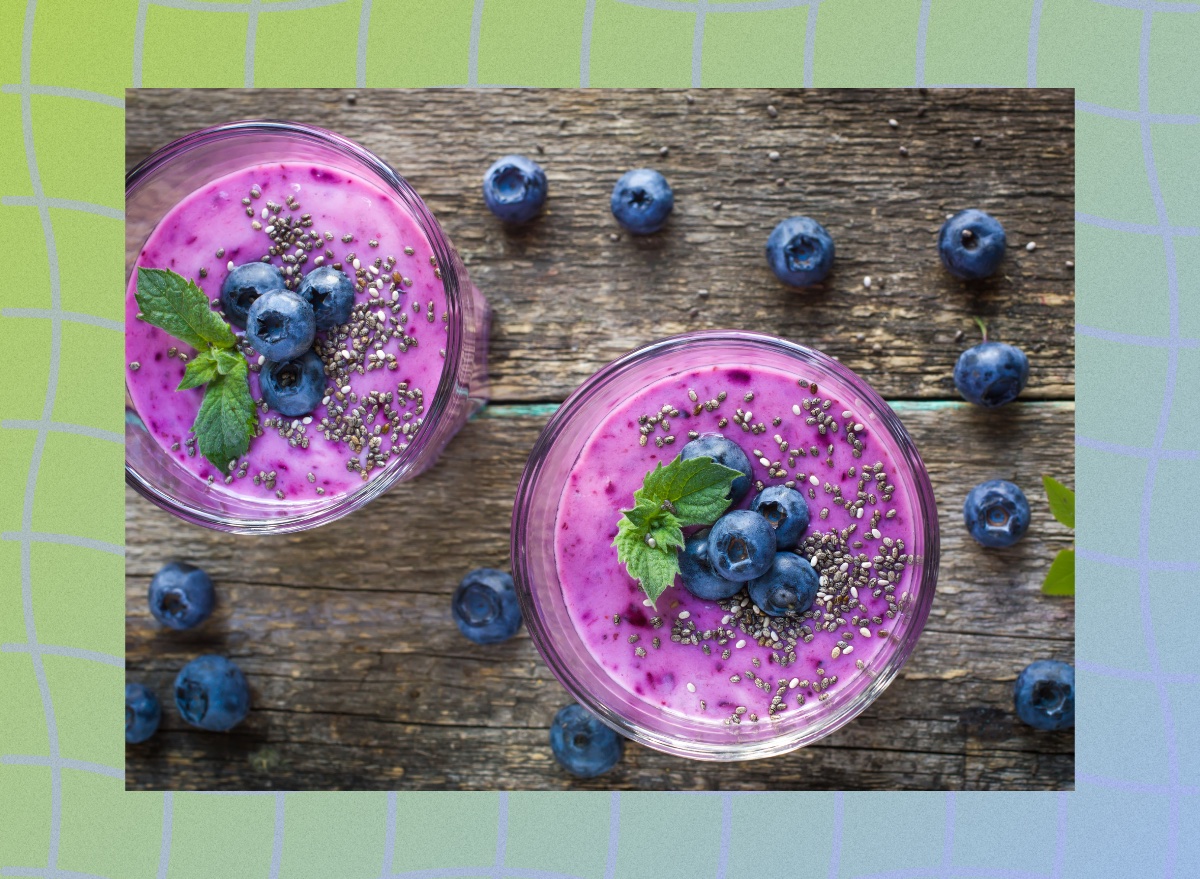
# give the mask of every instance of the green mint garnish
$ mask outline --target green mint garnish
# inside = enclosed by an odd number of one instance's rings
[[[1064,549],[1059,551],[1054,559],[1042,585],[1043,594],[1073,596],[1075,592],[1075,549]],[[1043,481],[1051,511],[1057,521],[1074,531],[1075,525],[1075,492],[1049,476],[1042,476]]]
[[[248,384],[248,365],[229,326],[212,308],[207,297],[194,282],[168,270],[139,268],[136,299],[144,321],[160,328],[197,351],[189,361],[177,391],[206,386],[204,398],[192,427],[201,455],[222,472],[227,474],[231,463],[247,452],[258,418]]]
[[[677,550],[684,545],[683,527],[712,524],[731,504],[728,496],[732,483],[742,474],[705,456],[684,460],[678,456],[666,467],[660,462],[646,476],[642,487],[634,492],[634,508],[622,511],[613,545],[617,548],[618,558],[653,603],[672,584],[679,571]]]

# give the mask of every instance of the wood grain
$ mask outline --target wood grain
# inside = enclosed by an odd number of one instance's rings
[[[167,695],[174,673],[198,652],[226,652],[244,668],[254,691],[255,711],[230,735],[185,728],[171,707],[152,742],[127,749],[127,787],[182,789],[800,789],[1060,789],[1073,787],[1073,735],[1036,733],[1013,720],[1010,689],[1017,672],[1035,657],[1073,658],[1074,601],[1043,597],[1038,588],[1049,561],[1072,537],[1052,520],[1037,488],[1042,472],[1069,478],[1073,465],[1073,107],[1071,91],[725,91],[681,92],[466,90],[313,92],[144,90],[127,94],[127,163],[198,127],[244,117],[288,117],[337,130],[380,154],[411,181],[452,236],[495,311],[490,368],[494,404],[468,424],[428,475],[393,490],[351,518],[305,534],[266,539],[233,537],[182,524],[129,492],[127,507],[127,675]],[[694,763],[631,745],[616,770],[589,783],[570,778],[553,761],[546,736],[550,718],[568,699],[525,635],[490,649],[465,642],[449,618],[449,595],[469,568],[508,565],[511,504],[528,452],[555,405],[600,366],[637,344],[689,329],[730,326],[767,331],[822,348],[860,373],[892,401],[926,460],[939,504],[943,548],[937,597],[919,646],[897,681],[855,722],[812,747],[772,760],[730,765]],[[995,413],[957,403],[950,376],[958,351],[972,343],[974,314],[988,318],[993,335],[1029,352],[1033,377],[1020,402]],[[939,266],[933,241],[947,211],[983,206],[1005,223],[1011,248],[1001,276],[976,286],[953,281]],[[761,248],[774,222],[795,212],[816,216],[837,239],[837,267],[823,288],[800,292],[780,287],[766,267]],[[151,575],[170,557],[202,563],[216,581],[221,601],[213,618],[194,633],[164,633],[149,617],[144,596]],[[972,485],[997,476],[1025,485],[1035,510],[1028,537],[1008,552],[984,551],[968,538],[961,522],[961,500]],[[478,181],[491,159],[516,150],[538,158],[551,178],[547,213],[527,228],[507,229],[485,212]],[[608,210],[608,194],[619,173],[641,164],[661,169],[676,189],[676,209],[665,231],[644,239],[621,234]]]

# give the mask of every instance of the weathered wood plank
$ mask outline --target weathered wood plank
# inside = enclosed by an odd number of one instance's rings
[[[130,679],[145,680],[165,695],[176,670],[197,652],[227,652],[243,666],[255,691],[255,711],[238,732],[223,737],[185,729],[171,708],[153,745],[127,750],[127,786],[158,788],[350,788],[439,787],[564,788],[576,784],[552,764],[545,729],[568,696],[545,668],[524,631],[510,643],[485,649],[464,641],[449,618],[449,594],[468,568],[507,565],[510,509],[525,459],[548,415],[518,413],[526,409],[491,412],[470,422],[436,467],[416,483],[398,487],[354,517],[302,535],[252,540],[186,526],[131,494],[127,510],[127,665]],[[1017,672],[1034,657],[1073,655],[1073,601],[1041,597],[1038,586],[1050,558],[1071,536],[1052,520],[1036,489],[1041,472],[1070,475],[1073,411],[1070,403],[1028,403],[985,414],[963,404],[896,404],[930,469],[941,518],[943,554],[938,594],[925,635],[899,680],[858,720],[813,748],[775,760],[729,765],[695,764],[631,746],[620,767],[589,786],[745,789],[770,788],[1064,788],[1073,784],[1073,737],[1035,734],[1011,717],[1011,684]],[[170,556],[201,562],[216,580],[221,600],[213,619],[193,633],[166,633],[154,624],[144,605],[149,576]],[[998,475],[1028,486],[1034,520],[1025,541],[1004,552],[981,550],[961,527],[961,500],[971,485]]]
[[[1034,367],[1025,399],[1071,399],[1074,391],[1073,276],[1066,264],[1073,256],[1073,96],[1071,90],[703,91],[691,93],[656,91],[419,90],[347,92],[250,90],[143,90],[127,98],[128,164],[168,141],[203,126],[248,117],[293,118],[339,131],[378,153],[412,181],[455,241],[496,312],[490,369],[496,401],[560,401],[598,367],[637,345],[681,331],[728,326],[774,333],[823,349],[864,375],[888,398],[956,398],[950,374],[958,352],[974,337],[973,314],[988,318],[995,336],[1025,348]],[[964,286],[942,270],[935,251],[935,234],[947,213],[973,205],[996,213],[1008,231],[1011,251],[1000,278]],[[823,288],[796,293],[781,286],[769,272],[761,250],[776,221],[797,212],[820,219],[837,241],[837,267]],[[538,158],[551,178],[547,214],[527,228],[506,229],[487,213],[479,191],[481,175],[493,158],[516,150]],[[640,240],[620,233],[607,208],[611,187],[622,171],[642,164],[662,169],[676,190],[676,209],[666,231]]]

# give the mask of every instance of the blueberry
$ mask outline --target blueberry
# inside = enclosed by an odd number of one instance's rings
[[[239,328],[245,328],[249,309],[260,297],[270,292],[282,291],[286,288],[283,272],[275,265],[259,262],[252,262],[235,267],[226,277],[221,287],[220,298],[223,311],[228,321]]]
[[[776,485],[766,488],[754,497],[750,505],[751,510],[762,515],[776,532],[776,545],[780,550],[793,547],[808,527],[810,520],[810,513],[805,500],[798,491],[783,485]]]
[[[1037,729],[1052,731],[1073,728],[1075,721],[1074,667],[1070,664],[1055,660],[1037,660],[1030,664],[1018,675],[1014,687],[1014,704],[1017,715],[1025,723]]]
[[[1001,480],[990,480],[974,487],[968,494],[964,504],[964,520],[973,538],[983,546],[995,548],[1011,546],[1021,539],[1028,528],[1030,519],[1030,509],[1026,497],[1019,487],[1010,482]]]
[[[805,216],[793,216],[778,223],[768,238],[766,246],[766,258],[772,270],[779,280],[794,287],[803,287],[818,283],[827,276],[832,266],[835,254],[834,242],[830,235],[819,223]]]
[[[461,633],[471,641],[481,644],[495,644],[511,638],[521,626],[522,617],[512,577],[507,573],[496,569],[482,568],[470,572],[461,582],[454,593],[452,601],[452,614]]]
[[[969,209],[953,215],[941,227],[938,240],[938,250],[942,263],[949,272],[959,278],[967,280],[975,280],[987,277],[995,272],[1004,255],[1006,244],[1006,238],[1003,226],[994,218],[981,210]]]
[[[730,492],[731,503],[737,504],[750,491],[753,474],[751,464],[744,450],[736,443],[718,434],[704,434],[684,445],[680,453],[681,459],[686,460],[699,457],[710,457],[714,462],[738,471],[743,475],[733,481]]]
[[[628,171],[617,181],[611,196],[610,204],[613,215],[621,226],[631,233],[641,235],[654,233],[662,228],[673,208],[673,192],[663,175],[655,170],[643,168]]]
[[[224,657],[215,655],[203,655],[189,662],[178,674],[174,683],[176,705],[183,719],[193,726],[212,731],[226,731],[238,725],[247,715],[250,702],[249,687],[243,674],[235,664]]]
[[[991,341],[986,341],[962,352],[954,368],[954,382],[961,395],[968,401],[986,408],[996,408],[1016,399],[1028,381],[1029,369],[1028,359],[1022,351],[1008,344]]]
[[[125,741],[134,744],[145,741],[153,735],[159,726],[161,715],[161,707],[157,695],[140,683],[126,683],[125,688]]]
[[[322,360],[314,351],[309,350],[297,358],[281,362],[267,362],[260,371],[260,388],[263,398],[269,408],[284,416],[297,417],[309,414],[319,405],[323,397],[327,382]]]
[[[345,324],[349,320],[355,299],[355,293],[352,281],[342,272],[330,266],[320,266],[305,274],[296,294],[309,303],[314,313],[316,330],[323,331]]]
[[[552,751],[557,761],[569,772],[581,778],[592,778],[607,772],[620,760],[623,750],[623,740],[621,736],[605,725],[579,704],[571,704],[558,711],[550,727],[550,742]]]
[[[769,568],[765,573],[749,582],[748,589],[751,600],[765,613],[771,616],[783,616],[787,614],[801,614],[810,609],[815,599],[819,583],[819,575],[808,561],[792,552],[776,552]]]
[[[278,362],[290,360],[298,357],[310,349],[315,338],[316,324],[313,308],[308,302],[293,292],[284,290],[266,294],[257,299],[248,312],[245,336],[256,352],[270,361]]]
[[[714,568],[720,576],[730,580],[745,582],[761,575],[771,566],[776,550],[776,532],[761,515],[747,510],[734,510],[720,517],[709,531],[709,557]]]
[[[709,529],[703,529],[687,539],[683,548],[677,552],[682,583],[687,590],[698,598],[713,601],[730,597],[741,589],[741,583],[723,578],[714,569],[709,559],[708,550]]]
[[[489,167],[483,178],[483,196],[488,208],[497,217],[505,222],[522,223],[529,221],[540,212],[547,196],[547,180],[543,169],[535,162],[521,155],[508,155],[499,159]]]
[[[212,612],[215,599],[215,594],[211,578],[205,571],[187,563],[171,562],[162,567],[153,577],[149,587],[148,596],[151,613],[160,623],[178,630],[189,629],[203,622]]]

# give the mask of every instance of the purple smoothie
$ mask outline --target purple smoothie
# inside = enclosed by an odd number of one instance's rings
[[[719,726],[819,716],[830,696],[849,696],[865,688],[896,647],[890,624],[911,599],[916,506],[893,439],[853,391],[834,387],[826,377],[815,387],[804,375],[759,364],[749,367],[728,362],[697,369],[694,360],[677,355],[661,362],[660,379],[639,388],[610,410],[585,442],[566,479],[556,513],[555,564],[570,619],[591,656],[613,680],[652,709]],[[719,603],[696,598],[677,582],[658,598],[656,610],[619,562],[612,543],[622,509],[630,508],[648,470],[674,459],[692,434],[718,433],[738,443],[751,459],[757,484],[737,508],[746,508],[761,486],[787,484],[801,491],[810,509],[810,524],[797,549],[823,576],[814,608],[799,618],[769,618],[757,611],[744,590]]]
[[[230,267],[264,258],[281,267],[296,287],[303,274],[320,264],[334,265],[356,281],[355,309],[349,325],[318,334],[314,348],[326,363],[327,395],[309,417],[285,418],[259,405],[259,434],[227,477],[193,448],[191,428],[203,397],[204,388],[176,391],[193,350],[158,328],[137,319],[136,269],[127,288],[126,383],[135,408],[159,446],[212,491],[261,500],[310,500],[348,493],[382,472],[383,463],[402,453],[423,424],[425,401],[432,402],[444,367],[448,324],[445,291],[431,245],[408,209],[394,197],[351,173],[318,164],[291,161],[251,166],[209,182],[174,205],[151,232],[136,261],[138,267],[169,269],[196,282],[217,308],[221,287]],[[258,356],[250,355],[250,391],[260,401]],[[284,235],[287,247],[276,244]]]

